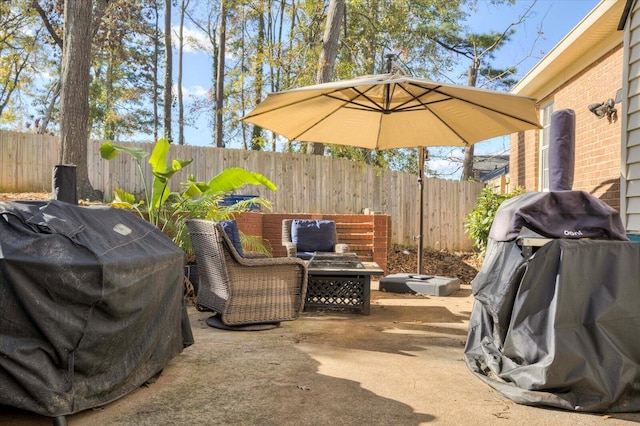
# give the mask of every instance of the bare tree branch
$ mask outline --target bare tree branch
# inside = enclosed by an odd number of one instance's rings
[[[46,13],[37,0],[32,0],[32,5],[37,12],[41,18],[44,24],[50,35],[54,41],[60,48],[62,50],[63,45],[63,41],[61,37],[57,34]]]

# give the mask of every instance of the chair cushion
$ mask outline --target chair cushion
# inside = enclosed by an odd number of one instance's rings
[[[293,219],[291,227],[291,235],[292,241],[297,247],[297,251],[306,252],[312,252],[316,251],[323,252],[329,252],[333,251],[335,244],[335,222],[331,220],[317,220]]]
[[[227,235],[231,241],[234,247],[240,256],[244,258],[244,253],[241,242],[239,230],[237,224],[235,220],[223,220],[219,222],[225,231]]]

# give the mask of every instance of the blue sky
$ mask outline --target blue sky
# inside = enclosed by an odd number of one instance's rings
[[[600,2],[597,0],[537,0],[528,19],[522,24],[516,27],[516,32],[510,44],[496,54],[495,66],[511,66],[519,63],[517,78],[521,78]],[[510,24],[514,22],[531,6],[532,1],[517,0],[513,6],[492,6],[489,0],[479,0],[477,13],[473,14],[469,22],[475,32],[502,31]],[[184,59],[185,63],[183,82],[184,92],[188,99],[204,95],[207,89],[211,87],[211,62],[208,54],[200,52],[187,52]],[[211,143],[211,131],[208,127],[206,119],[202,119],[185,130],[186,143],[196,145],[207,145]],[[476,144],[476,154],[494,154],[508,151],[508,136]],[[431,167],[439,169],[448,167],[445,163],[432,162]],[[240,148],[231,144],[230,148]],[[451,175],[452,179],[457,175]]]
[[[520,79],[557,44],[598,4],[601,0],[538,0],[531,9],[529,17],[520,25],[516,26],[516,31],[509,45],[497,53],[494,64],[498,67],[508,67],[518,63],[516,79]],[[517,22],[520,16],[526,12],[533,2],[517,0],[514,6],[491,6],[487,0],[480,0],[478,13],[473,16],[469,22],[470,26],[479,32],[488,31],[503,31],[511,23]],[[475,144],[475,154],[486,155],[509,154],[509,136],[504,136]],[[442,172],[446,178],[458,179],[460,175],[459,165],[453,164],[448,160],[442,160],[429,161],[429,168]],[[462,159],[463,149],[458,149],[452,153]]]

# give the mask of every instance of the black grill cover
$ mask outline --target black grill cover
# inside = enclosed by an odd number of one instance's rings
[[[500,240],[490,238],[482,268],[471,284],[475,298],[465,350],[465,362],[474,374],[507,397],[520,404],[549,406],[578,411],[607,412],[640,411],[640,338],[640,243],[626,241],[626,235],[620,235],[622,225],[616,212],[607,219],[605,214],[596,214],[593,218],[580,209],[564,213],[563,198],[569,197],[568,205],[575,209],[574,200],[590,198],[582,194],[565,196],[569,191],[544,196],[544,219],[533,214],[535,210],[529,203],[533,196],[523,196],[521,201],[535,218],[527,221],[528,214],[509,218],[504,211],[519,212],[517,196],[500,207],[496,220],[501,216],[507,223],[494,224],[491,231],[495,236],[518,235]],[[605,239],[595,240],[561,238],[553,239],[528,258],[524,257],[519,241],[521,237],[557,233],[563,229],[586,229],[580,225],[579,217],[587,217],[587,222],[599,225],[587,227]],[[582,205],[589,211],[599,204],[590,200]],[[555,231],[542,229],[546,220]],[[534,232],[526,228],[533,223],[537,224]]]
[[[54,200],[46,202],[0,202],[0,404],[27,410],[46,416],[61,416],[108,403],[135,389],[160,372],[168,361],[193,341],[183,298],[183,277],[184,253],[158,229],[127,211],[105,207],[82,207]]]

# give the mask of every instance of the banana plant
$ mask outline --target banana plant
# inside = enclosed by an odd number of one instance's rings
[[[154,178],[150,195],[142,168],[142,162],[149,154],[140,148],[117,145],[110,142],[103,143],[100,148],[101,157],[110,161],[123,152],[132,156],[135,160],[142,177],[147,213],[149,222],[157,226],[161,207],[170,195],[169,182],[172,176],[194,160],[175,159],[170,162],[167,161],[170,145],[166,139],[160,139],[155,144],[149,160]],[[141,212],[142,203],[133,201],[135,196],[120,189],[115,190],[116,204],[121,207],[129,207]]]
[[[136,200],[136,196],[119,188],[114,191],[114,201],[110,204],[115,207],[126,208],[136,211],[140,216],[161,229],[190,255],[191,247],[185,221],[192,218],[201,218],[211,220],[220,220],[232,218],[235,213],[249,210],[249,205],[256,204],[269,209],[271,205],[268,200],[258,197],[252,199],[240,201],[230,206],[221,206],[220,202],[225,195],[246,185],[260,185],[272,190],[277,190],[276,185],[263,175],[240,168],[227,168],[207,182],[197,181],[191,174],[182,185],[186,188],[180,192],[170,192],[169,181],[174,175],[192,162],[193,160],[178,159],[168,160],[170,144],[164,139],[160,139],[155,144],[149,159],[153,176],[150,194],[149,186],[145,180],[141,162],[150,154],[140,148],[123,146],[108,142],[103,143],[100,148],[101,158],[111,160],[123,153],[133,156],[143,180],[144,200]]]

